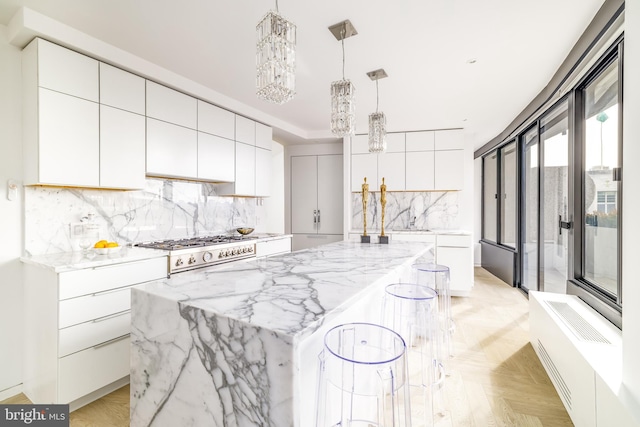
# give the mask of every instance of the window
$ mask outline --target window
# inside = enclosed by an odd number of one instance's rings
[[[500,241],[503,245],[515,248],[516,244],[517,224],[517,173],[516,169],[517,165],[517,155],[516,142],[514,141],[500,149],[500,167],[501,171],[500,178],[500,188],[502,189],[501,212],[501,226]]]
[[[497,186],[498,182],[497,177],[497,150],[483,157],[483,239],[497,243]]]
[[[613,213],[617,210],[617,206],[616,199],[617,192],[611,191],[598,191],[597,196],[597,213]]]

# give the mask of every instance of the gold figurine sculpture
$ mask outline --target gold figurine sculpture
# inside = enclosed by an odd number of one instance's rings
[[[363,220],[363,236],[366,237],[367,235],[367,230],[366,232],[367,224],[367,207],[369,188],[369,184],[367,184],[367,179],[368,178],[364,177],[364,182],[362,185],[362,198]]]
[[[386,190],[385,179],[383,176],[382,181],[382,183],[380,187],[380,192],[381,192],[380,196],[381,208],[381,232],[380,236],[385,237],[384,227],[385,217],[386,195]]]

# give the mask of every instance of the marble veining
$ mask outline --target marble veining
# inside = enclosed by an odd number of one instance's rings
[[[417,229],[421,230],[428,229],[439,229],[443,230],[459,228],[459,192],[455,191],[448,192],[387,192],[387,200],[385,216],[385,231]],[[380,192],[370,192],[367,207],[367,214],[368,230],[376,231],[380,229]],[[362,195],[358,193],[351,193],[352,208],[351,229],[356,230],[361,230],[363,226],[362,211]],[[415,224],[411,225],[415,217]]]
[[[351,242],[340,242],[320,247],[220,268],[196,270],[139,286],[132,290],[131,426],[168,425],[270,426],[312,426],[315,384],[311,383],[324,331],[335,322],[344,320],[352,308],[377,294],[383,285],[397,282],[413,261],[431,249],[427,243],[399,242],[388,245],[363,245]],[[375,311],[368,304],[364,312]]]
[[[260,231],[256,223],[262,207],[256,205],[256,199],[248,198],[218,197],[217,184],[148,179],[144,191],[122,191],[70,188],[40,187],[25,187],[25,254],[36,255],[79,250],[78,239],[71,235],[70,224],[77,223],[89,213],[94,213],[99,230],[99,239],[114,240],[122,244],[145,241],[170,239],[226,233],[240,226],[253,227]]]

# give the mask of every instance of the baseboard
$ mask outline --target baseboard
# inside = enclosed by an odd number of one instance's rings
[[[2,401],[9,398],[19,394],[22,393],[23,389],[22,384],[18,384],[18,385],[8,388],[4,390],[0,391],[0,401]]]
[[[103,397],[108,394],[130,383],[130,376],[128,375],[93,392],[78,399],[77,399],[69,404],[70,410],[72,412]]]

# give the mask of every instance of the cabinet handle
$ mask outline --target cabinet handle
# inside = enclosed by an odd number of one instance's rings
[[[144,260],[120,263],[109,264],[109,265],[93,267],[92,270],[103,270],[117,267],[121,267],[127,265],[139,264],[148,261],[148,259],[144,259]]]
[[[130,333],[129,333],[104,342],[94,346],[92,348],[97,350],[97,349],[122,340],[130,337]]]
[[[93,323],[98,323],[124,315],[130,313],[130,310],[125,310],[127,311],[120,312],[94,319],[92,322]]]
[[[128,289],[129,291],[132,287],[133,286],[129,285],[128,286],[116,288],[108,290],[92,293],[91,296],[99,296],[111,293],[124,291]]]
[[[319,225],[321,221],[320,211],[318,208],[317,213],[317,221]]]
[[[315,210],[313,212],[314,217],[313,222],[315,224],[317,224],[318,220],[317,212],[319,211]]]

